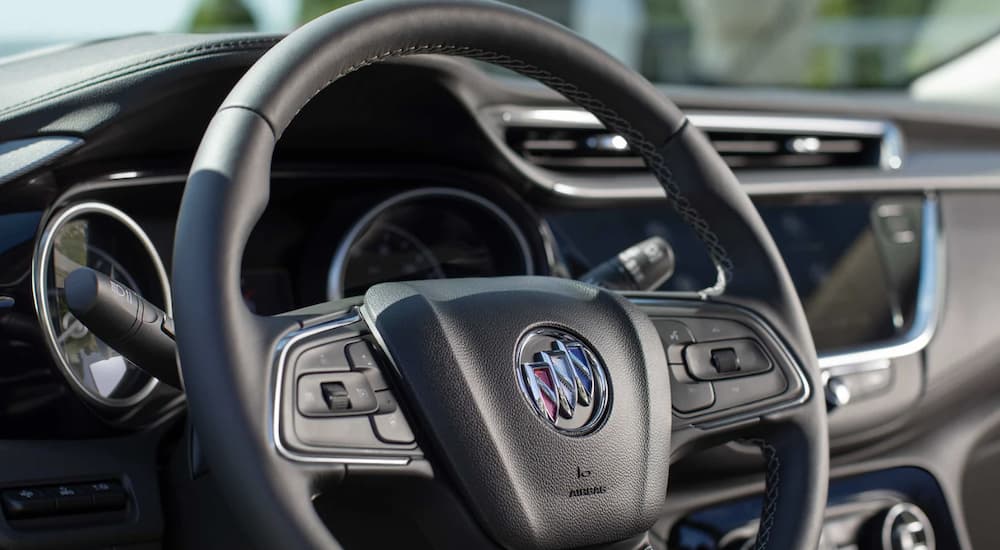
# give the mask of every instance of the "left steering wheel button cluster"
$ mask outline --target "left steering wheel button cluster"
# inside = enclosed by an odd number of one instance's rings
[[[291,349],[287,391],[291,402],[283,407],[289,422],[283,436],[290,445],[303,451],[337,453],[339,448],[347,457],[361,449],[365,451],[399,449],[404,445],[412,448],[415,442],[414,435],[383,375],[373,346],[357,332],[349,331],[311,338],[301,344],[301,351]]]

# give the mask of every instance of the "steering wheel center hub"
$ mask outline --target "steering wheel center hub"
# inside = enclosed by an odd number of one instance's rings
[[[365,297],[364,315],[399,371],[404,393],[455,483],[495,537],[510,547],[580,546],[608,540],[622,540],[646,529],[661,508],[669,469],[670,405],[661,398],[670,394],[666,358],[655,327],[639,309],[615,294],[573,281],[538,277],[387,283],[372,288]]]

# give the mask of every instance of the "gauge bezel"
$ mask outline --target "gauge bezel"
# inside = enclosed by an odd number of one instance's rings
[[[172,317],[172,300],[168,277],[160,255],[150,239],[137,222],[117,208],[102,202],[91,201],[73,204],[60,211],[48,221],[36,245],[32,266],[32,293],[35,307],[45,339],[46,344],[58,368],[76,391],[90,401],[101,406],[118,409],[133,407],[149,397],[160,382],[154,377],[134,394],[123,398],[108,398],[100,395],[87,388],[74,372],[58,342],[51,317],[47,289],[55,236],[65,225],[85,215],[105,216],[121,224],[136,237],[148,255],[163,293],[166,313]]]
[[[415,200],[438,197],[465,200],[482,208],[491,214],[505,226],[516,242],[523,258],[526,274],[530,275],[535,273],[535,264],[530,246],[524,233],[511,216],[497,204],[478,194],[459,189],[446,187],[425,187],[404,192],[393,196],[377,204],[371,208],[353,224],[338,245],[328,270],[327,291],[327,300],[342,299],[349,250],[378,217],[390,209]]]

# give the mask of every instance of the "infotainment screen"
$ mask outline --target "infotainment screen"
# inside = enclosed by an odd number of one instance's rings
[[[905,331],[912,319],[919,274],[922,228],[922,197],[858,198],[839,198],[818,199],[758,201],[757,206],[784,258],[802,301],[818,350],[827,352],[885,340]],[[632,209],[609,209],[600,219],[609,220],[608,224],[594,225],[592,213],[560,211],[546,213],[571,272],[577,275],[615,254],[628,245],[653,235],[663,236],[673,245],[677,259],[676,274],[664,285],[663,290],[698,290],[714,283],[715,272],[700,243],[686,226],[669,215],[665,207],[646,204]]]

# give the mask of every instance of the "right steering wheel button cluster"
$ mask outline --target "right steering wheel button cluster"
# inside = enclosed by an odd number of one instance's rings
[[[672,404],[677,413],[702,415],[751,404],[782,394],[788,388],[787,379],[750,327],[734,320],[708,318],[653,319],[665,348],[670,366]]]

